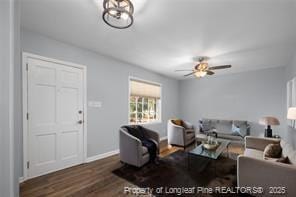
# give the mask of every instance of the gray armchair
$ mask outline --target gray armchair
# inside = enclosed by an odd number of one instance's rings
[[[168,119],[168,144],[173,145],[181,146],[185,148],[187,146],[194,142],[195,142],[195,131],[194,126],[190,123],[186,121],[182,120],[174,120],[170,119],[169,121]]]
[[[120,145],[120,160],[124,163],[132,165],[137,167],[141,167],[149,161],[150,157],[149,153],[147,148],[143,146],[141,140],[130,134],[128,130],[127,130],[125,126],[121,127],[119,131],[120,135],[119,137]],[[151,140],[154,141],[157,146],[157,156],[159,153],[159,134],[156,132],[146,128],[142,127],[143,128],[142,130],[146,138]],[[138,126],[134,126],[132,127],[136,127]]]

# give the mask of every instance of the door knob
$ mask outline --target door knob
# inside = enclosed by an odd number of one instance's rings
[[[82,114],[82,110],[79,110],[78,113],[81,114]]]
[[[80,120],[79,119],[78,124],[82,124],[83,122],[84,121]]]

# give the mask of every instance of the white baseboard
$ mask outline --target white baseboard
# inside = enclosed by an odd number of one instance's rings
[[[165,137],[161,137],[160,140],[161,141],[169,139],[166,137],[168,136],[163,136]]]
[[[24,177],[19,177],[19,183],[23,183],[25,181]]]
[[[112,156],[118,154],[119,154],[119,149],[112,151],[97,155],[90,157],[87,158],[85,162],[87,163],[95,161],[101,159]]]

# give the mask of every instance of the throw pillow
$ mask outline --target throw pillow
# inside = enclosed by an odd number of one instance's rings
[[[182,120],[178,119],[174,119],[176,120],[172,120],[173,123],[179,126],[184,126],[182,124]]]
[[[265,148],[263,154],[264,158],[266,157],[275,158],[279,158],[281,157],[282,149],[280,145],[281,144],[268,144]]]
[[[237,136],[239,136],[243,138],[243,137],[240,131],[241,131],[239,126],[238,126],[234,124],[232,124],[232,135]]]

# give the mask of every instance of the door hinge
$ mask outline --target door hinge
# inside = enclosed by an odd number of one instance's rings
[[[29,114],[28,112],[26,116],[27,120],[29,120]]]
[[[26,71],[28,71],[28,63],[26,63]]]
[[[27,168],[28,170],[30,166],[30,162],[28,161],[27,161]]]

